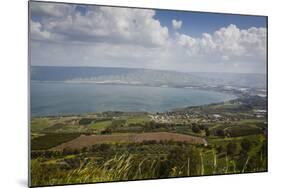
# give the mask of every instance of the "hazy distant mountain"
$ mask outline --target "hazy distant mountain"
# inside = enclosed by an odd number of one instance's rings
[[[266,75],[262,74],[228,73],[187,73],[171,71],[144,69],[118,68],[92,67],[54,67],[32,66],[31,69],[31,80],[38,81],[53,81],[76,82],[110,83],[115,84],[126,84],[160,86],[182,87],[189,86],[225,86],[225,85],[241,87],[245,87],[266,88]]]

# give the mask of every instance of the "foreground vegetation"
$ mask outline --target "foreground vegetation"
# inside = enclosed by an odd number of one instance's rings
[[[84,183],[130,180],[193,176],[267,171],[267,123],[266,98],[251,96],[230,101],[223,103],[180,109],[171,112],[151,114],[145,113],[105,112],[80,116],[48,117],[38,117],[32,119],[31,132],[31,174],[32,186]],[[184,139],[174,139],[173,135],[179,135],[176,137]]]

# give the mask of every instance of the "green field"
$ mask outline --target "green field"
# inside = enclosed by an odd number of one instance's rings
[[[186,108],[175,112],[153,114],[152,113],[109,112],[94,114],[89,114],[76,116],[33,118],[31,122],[31,173],[32,185],[54,185],[111,181],[180,177],[223,174],[267,171],[267,113],[261,113],[257,117],[255,110],[265,108],[265,98],[243,98],[223,103]],[[193,142],[201,139],[200,143]]]
[[[127,120],[127,124],[143,124],[150,121],[151,119],[147,116],[132,116],[134,117],[129,117]]]
[[[49,119],[47,118],[35,118],[37,119],[33,119],[31,122],[31,131],[34,132],[38,132],[44,130],[44,129],[52,126],[49,122]]]
[[[31,144],[32,150],[40,150],[49,149],[62,143],[72,140],[81,135],[78,133],[66,133],[62,134],[58,133],[51,133],[53,134],[48,134],[41,136],[35,138],[31,140]]]
[[[112,121],[110,120],[106,120],[104,121],[97,122],[93,122],[89,125],[90,127],[91,128],[97,130],[103,130],[109,127],[110,125],[111,127]]]

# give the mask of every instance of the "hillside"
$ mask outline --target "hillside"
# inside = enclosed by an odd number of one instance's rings
[[[261,74],[229,73],[189,73],[170,71],[143,69],[117,68],[93,67],[54,67],[32,66],[31,69],[31,80],[36,81],[58,81],[80,83],[89,83],[112,84],[129,84],[138,85],[161,86],[179,87],[194,86],[228,86],[243,87],[262,88],[266,88],[266,75]]]

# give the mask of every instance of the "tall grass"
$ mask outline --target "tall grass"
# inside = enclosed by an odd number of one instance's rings
[[[267,158],[260,145],[249,152],[239,155],[228,156],[227,154],[218,156],[215,149],[210,149],[206,150],[193,147],[183,148],[185,149],[176,148],[165,154],[150,154],[142,153],[134,154],[127,152],[120,154],[116,154],[107,160],[100,162],[93,159],[88,162],[82,162],[78,168],[70,169],[61,169],[58,165],[46,164],[37,159],[32,160],[32,170],[32,185],[53,185],[66,184],[87,183],[128,180],[149,179],[172,177],[208,175],[250,172],[263,171],[267,170]]]

